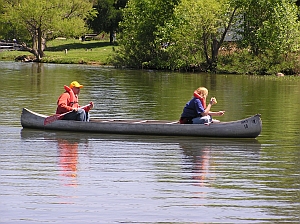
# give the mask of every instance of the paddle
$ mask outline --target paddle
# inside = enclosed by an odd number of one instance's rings
[[[61,119],[66,115],[72,112],[73,112],[73,110],[62,114],[55,114],[46,118],[45,118],[44,122],[44,126],[53,122],[57,120],[60,120]],[[82,109],[83,109],[91,105],[89,104],[87,105],[86,105],[82,107],[79,108]]]

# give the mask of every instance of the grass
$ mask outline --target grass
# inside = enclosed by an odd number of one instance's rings
[[[112,45],[106,40],[98,40],[84,41],[72,39],[55,39],[57,40],[48,41],[46,50],[44,51],[45,55],[42,59],[42,62],[48,63],[69,64],[90,64],[105,65],[109,64],[109,58],[113,53],[117,46]],[[16,57],[24,55],[28,55],[32,56],[31,53],[24,51],[2,51],[0,54],[0,60],[15,60]],[[67,49],[67,51],[64,50]]]
[[[3,60],[6,61],[11,61],[15,60],[16,57],[22,55],[24,55],[25,52],[17,51],[0,51],[0,58],[3,62]]]

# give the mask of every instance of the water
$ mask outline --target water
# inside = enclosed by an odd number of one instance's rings
[[[211,223],[258,223],[299,222],[300,200],[299,117],[298,119],[300,82],[298,78],[279,78],[198,74],[172,73],[148,71],[132,71],[88,66],[58,65],[42,65],[5,62],[0,62],[1,69],[0,80],[2,84],[0,91],[1,106],[0,125],[0,223]],[[208,87],[210,96],[216,96],[218,103],[213,110],[227,110],[221,121],[240,119],[256,113],[261,113],[263,122],[263,131],[257,139],[222,139],[189,137],[135,136],[44,131],[24,129],[20,126],[20,114],[23,107],[49,115],[55,111],[55,103],[59,94],[63,91],[62,86],[75,79],[84,85],[79,98],[83,105],[92,99],[97,104],[91,115],[100,117],[163,119],[176,120],[180,115],[183,106],[190,97],[193,90],[202,85]]]

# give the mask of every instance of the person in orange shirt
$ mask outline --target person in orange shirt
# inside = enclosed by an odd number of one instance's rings
[[[90,102],[88,106],[81,108],[78,101],[78,96],[80,92],[80,90],[83,86],[76,81],[72,81],[74,82],[71,82],[70,86],[64,86],[64,87],[66,91],[59,96],[57,103],[57,107],[56,114],[60,114],[67,113],[67,114],[63,116],[63,120],[68,120],[85,121],[89,122],[89,110],[93,108],[94,106],[93,102]]]

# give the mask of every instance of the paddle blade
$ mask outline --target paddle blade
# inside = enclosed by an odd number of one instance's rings
[[[53,122],[57,120],[61,119],[61,115],[57,114],[50,116],[46,118],[45,118],[44,122],[44,126]]]

